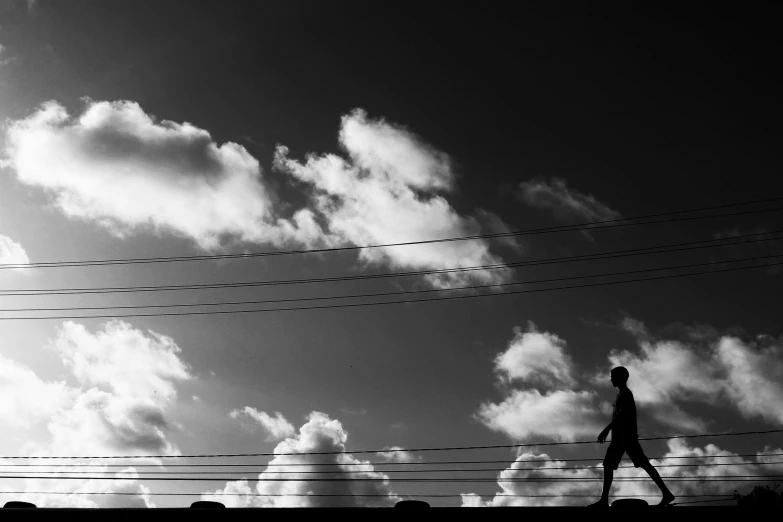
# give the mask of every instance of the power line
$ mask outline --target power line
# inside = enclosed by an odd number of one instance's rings
[[[137,455],[115,456],[0,456],[0,460],[7,459],[138,459],[170,459],[203,458],[261,457],[297,456],[318,455],[330,455],[415,452],[475,450],[492,449],[507,449],[527,447],[580,445],[589,444],[599,444],[595,439],[590,441],[548,442],[496,445],[484,445],[441,447],[399,448],[367,450],[287,453],[267,453],[198,454],[184,455]],[[783,429],[738,432],[716,433],[709,433],[637,438],[641,441],[693,438],[726,437],[754,435],[759,435],[783,432]],[[708,458],[690,456],[681,458]],[[592,460],[604,460],[602,459],[588,459]]]
[[[592,482],[603,481],[602,477],[538,477],[492,478],[487,477],[475,478],[411,478],[381,477],[333,478],[248,478],[244,477],[240,480],[251,482],[398,482],[457,483],[461,482],[480,483],[488,482],[493,483],[560,482]],[[63,476],[41,475],[32,476],[0,475],[0,479],[70,480],[128,480],[163,481],[220,482],[230,480],[226,477],[193,478],[183,477],[75,476]],[[778,476],[750,475],[734,476],[730,475],[716,476],[662,476],[665,480],[677,482],[705,481],[710,482],[759,482],[783,479],[783,475]],[[626,482],[649,481],[649,477],[614,477],[614,482]]]
[[[280,312],[349,308],[414,303],[443,301],[472,298],[506,296],[511,295],[604,286],[694,276],[777,266],[781,263],[769,263],[743,267],[737,267],[679,274],[646,277],[627,280],[611,281],[537,289],[514,290],[500,293],[492,293],[457,295],[416,299],[320,305],[301,307],[290,307],[236,310],[217,310],[181,312],[136,313],[130,314],[72,315],[43,316],[35,317],[0,317],[0,321],[19,320],[51,320],[74,319],[101,319],[112,318],[190,316]],[[783,257],[783,254],[779,254],[765,257]],[[743,261],[755,260],[761,258],[748,258]]]
[[[600,253],[518,261],[514,262],[471,266],[398,272],[319,277],[315,278],[284,279],[220,283],[118,287],[68,288],[36,289],[8,289],[0,291],[0,296],[76,295],[83,294],[124,293],[168,291],[203,290],[215,289],[323,283],[368,280],[484,270],[489,270],[608,259],[685,251],[697,249],[721,247],[780,240],[782,237],[763,238],[758,236],[774,234],[783,234],[783,229],[768,232],[740,235],[729,238],[711,239],[612,251]]]
[[[221,475],[228,474],[239,475],[269,472],[277,474],[309,475],[352,474],[362,474],[370,472],[387,473],[453,473],[476,472],[519,471],[581,470],[600,470],[599,466],[591,467],[556,467],[518,468],[502,467],[486,468],[440,469],[414,469],[410,470],[402,469],[345,470],[339,469],[335,470],[275,471],[267,469],[256,469],[233,471],[141,471],[146,475],[203,475],[216,474]],[[783,461],[775,462],[749,463],[674,464],[666,465],[656,465],[655,468],[686,467],[732,466],[779,465],[783,465]],[[121,473],[123,470],[91,471],[70,470],[56,471],[43,470],[36,473],[62,474]],[[27,471],[16,471],[0,470],[0,473],[30,473]],[[619,466],[619,469],[628,469],[635,468],[635,466]],[[335,464],[335,466],[342,466],[342,464]]]
[[[187,492],[179,493],[163,492],[159,493],[153,492],[144,493],[132,492],[84,492],[80,491],[68,492],[40,491],[0,491],[0,495],[4,494],[55,495],[103,495],[136,496],[148,495],[155,496],[209,496],[213,497],[232,496],[263,497],[339,497],[382,498],[393,497],[395,494],[303,494],[293,493],[273,494],[233,493],[193,493]],[[546,498],[569,497],[592,498],[596,495],[580,494],[541,495],[529,494],[497,494],[480,495],[487,496],[531,498]],[[403,497],[438,498],[461,498],[463,494],[396,494],[396,496]],[[725,494],[689,494],[687,495],[675,495],[679,498],[728,497],[733,498],[733,495]],[[616,498],[642,497],[647,498],[659,498],[660,495],[637,494],[632,495],[609,495],[609,497]]]
[[[0,264],[0,269],[23,268],[42,268],[155,263],[262,257],[325,253],[405,246],[518,236],[630,226],[726,217],[783,210],[783,207],[742,211],[701,216],[685,216],[677,218],[637,222],[641,220],[713,210],[764,203],[783,200],[783,196],[750,202],[729,204],[625,218],[551,227],[446,238],[357,246],[358,245],[312,249],[301,249],[255,252],[242,254],[224,254],[162,257],[71,261],[58,261],[23,264]]]
[[[715,262],[706,262],[655,268],[652,268],[563,277],[483,285],[476,285],[439,289],[413,290],[342,295],[336,296],[322,296],[260,300],[227,301],[206,303],[188,303],[166,304],[68,307],[50,308],[2,308],[0,312],[31,312],[54,311],[106,310],[137,309],[167,309],[172,308],[260,304],[270,304],[294,302],[375,297],[389,297],[401,295],[421,294],[495,288],[501,288],[526,284],[536,284],[571,280],[618,276],[708,266],[712,266]],[[783,253],[733,260],[720,261],[716,263],[735,263],[776,258],[783,258]],[[754,266],[741,268],[758,268]]]
[[[722,502],[733,501],[735,497],[731,496],[733,497],[718,499],[719,498],[707,500],[692,501],[680,502],[675,502],[671,504],[672,506],[677,505],[712,502]]]
[[[521,463],[572,462],[604,461],[604,457],[575,459],[561,458],[518,460],[485,460],[459,461],[451,460],[400,462],[378,461],[370,461],[362,463],[279,463],[272,462],[261,464],[268,467],[325,466],[412,466],[451,464],[498,464]],[[79,464],[0,464],[0,467],[44,468],[63,467],[69,468],[80,467],[118,467],[125,468],[129,467],[138,468],[150,467],[157,468],[164,467],[168,468],[195,467],[247,467],[256,466],[260,464],[239,464],[234,463],[222,464],[130,464],[93,463]],[[682,455],[647,457],[651,460],[686,459],[708,459],[783,456],[783,453],[774,453],[760,454],[751,454],[719,455],[708,455],[702,456]],[[775,464],[764,462],[742,462],[738,463],[716,463],[669,465],[655,465],[659,467],[699,466],[716,465],[750,465]],[[45,459],[51,457],[11,457],[15,458],[36,458]],[[635,468],[635,466],[620,466],[620,468]],[[560,469],[590,469],[580,467]],[[186,456],[173,458],[193,458]],[[542,469],[540,468],[526,468],[530,469]]]

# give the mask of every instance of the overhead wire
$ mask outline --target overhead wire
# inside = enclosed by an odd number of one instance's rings
[[[523,267],[618,258],[642,255],[650,255],[683,251],[706,248],[712,248],[781,240],[783,236],[777,237],[758,237],[773,234],[783,234],[783,229],[774,231],[741,235],[731,237],[678,243],[612,251],[600,253],[518,261],[514,262],[472,266],[397,272],[291,279],[286,279],[174,285],[161,285],[116,287],[25,289],[0,289],[0,296],[76,295],[89,294],[151,292],[166,291],[204,290],[266,286],[275,286],[369,280],[450,273]]]
[[[678,218],[637,222],[641,220],[728,208],[753,205],[783,200],[783,196],[753,201],[719,205],[610,220],[595,221],[569,225],[464,236],[367,245],[354,245],[338,247],[268,251],[237,254],[225,254],[139,258],[69,261],[58,261],[23,264],[15,263],[0,264],[0,269],[27,268],[41,268],[151,263],[209,260],[256,257],[280,256],[335,252],[426,244],[530,235],[559,232],[587,230],[625,226],[635,226],[671,222],[727,217],[783,210],[783,207],[750,210],[713,215],[697,216],[683,216]]]
[[[446,483],[469,482],[481,483],[486,482],[494,483],[557,482],[591,482],[602,481],[603,477],[532,477],[498,478],[486,477],[475,478],[471,477],[448,478],[370,477],[298,478],[259,477],[255,478],[242,477],[242,480],[249,482],[380,482],[415,482]],[[227,477],[141,477],[115,476],[80,476],[30,475],[26,476],[18,475],[0,475],[0,479],[68,480],[121,480],[126,481],[132,479],[155,481],[180,481],[205,482],[226,481]],[[769,481],[783,479],[783,475],[707,475],[703,476],[660,476],[668,481],[685,482],[701,481],[718,482],[748,482]],[[649,477],[614,477],[614,481],[626,482],[649,481]]]
[[[286,307],[232,310],[200,310],[196,311],[116,314],[71,315],[23,316],[0,317],[0,321],[10,321],[82,319],[93,319],[145,317],[195,316],[212,315],[228,315],[252,313],[264,313],[317,310],[352,308],[400,304],[447,301],[451,300],[502,296],[605,286],[694,276],[763,268],[778,266],[780,262],[736,267],[689,273],[655,276],[616,281],[608,281],[555,287],[551,288],[515,290],[497,293],[487,293],[456,295],[424,298],[387,301],[379,301],[356,303],[344,303],[295,307]],[[762,257],[770,257],[781,258],[782,254]],[[757,258],[748,258],[752,260]]]
[[[381,454],[409,452],[458,451],[492,449],[508,449],[528,447],[551,446],[562,446],[592,444],[600,444],[595,440],[589,441],[543,442],[512,444],[439,447],[395,448],[365,450],[313,452],[288,452],[276,453],[272,452],[248,453],[223,453],[179,455],[146,455],[82,456],[63,455],[51,456],[38,455],[18,456],[0,456],[0,460],[25,459],[83,459],[171,459],[204,458],[255,457],[301,456],[316,455],[373,454],[371,453]],[[783,433],[783,429],[773,429],[736,432],[688,434],[651,437],[641,437],[637,440],[644,441],[697,438],[728,437],[755,435],[763,435],[775,433]],[[700,458],[691,456],[682,458]]]
[[[541,471],[562,470],[595,470],[602,469],[598,466],[591,467],[545,467],[521,468],[499,467],[488,468],[436,469],[380,469],[376,468],[365,470],[346,470],[340,469],[334,470],[276,471],[268,469],[254,469],[234,471],[141,471],[146,475],[168,475],[175,474],[182,475],[237,474],[241,475],[268,472],[279,474],[310,475],[349,474],[361,474],[369,472],[396,473],[451,473],[511,471]],[[783,465],[783,461],[775,462],[745,463],[721,463],[656,465],[655,468],[689,467],[734,466]],[[70,470],[57,471],[43,470],[35,473],[46,473],[59,474],[63,473],[78,474],[101,473],[121,473],[123,470],[92,471]],[[31,473],[27,471],[0,470],[0,473]],[[635,468],[635,466],[619,466],[619,469],[628,469]],[[338,468],[344,466],[341,464],[333,464]]]
[[[259,304],[269,304],[295,302],[376,297],[389,297],[401,295],[423,294],[495,288],[504,288],[513,286],[605,277],[611,277],[635,274],[708,266],[724,263],[736,263],[761,260],[783,258],[783,252],[778,254],[715,262],[695,263],[680,265],[582,275],[482,285],[475,285],[438,289],[428,289],[327,296],[314,296],[308,297],[259,300],[223,301],[204,303],[189,303],[100,306],[59,307],[51,308],[36,307],[32,308],[0,308],[0,313],[9,312],[77,311],[84,310],[96,310],[149,309],[153,308],[162,309],[190,307],[221,306]],[[763,266],[774,266],[774,264],[768,264]],[[743,268],[758,268],[755,266]]]
[[[736,500],[734,496],[730,496],[732,497],[719,499],[719,498],[712,499],[706,500],[691,501],[679,502],[675,502],[671,504],[672,506],[676,505],[689,504],[699,503],[716,502],[723,502]]]
[[[268,467],[325,466],[412,466],[454,464],[458,465],[469,464],[500,464],[521,463],[574,462],[604,461],[603,456],[594,458],[560,458],[513,460],[448,460],[426,461],[397,462],[389,461],[370,461],[358,463],[276,463],[272,462],[261,464]],[[130,466],[137,468],[148,467],[157,468],[164,467],[169,468],[196,467],[200,468],[209,467],[247,467],[256,466],[260,464],[240,464],[234,463],[212,464],[195,463],[189,464],[121,464],[89,462],[78,464],[0,464],[0,467],[46,468],[63,467],[69,468],[78,467],[119,467],[126,468]],[[755,453],[751,454],[719,455],[706,455],[702,456],[684,455],[661,456],[647,457],[651,460],[688,459],[711,459],[783,456],[783,453]],[[723,465],[746,465],[771,464],[766,462],[742,462],[738,463],[711,463],[656,466],[664,467]],[[620,466],[620,468],[635,468],[635,466]],[[574,467],[570,469],[590,469],[581,467]],[[32,457],[44,459],[48,457]]]
[[[314,494],[306,493],[302,494],[292,493],[275,494],[239,493],[222,492],[218,494],[184,492],[180,493],[164,492],[147,492],[143,493],[133,492],[84,492],[80,491],[68,492],[40,491],[0,491],[0,495],[4,494],[55,495],[107,495],[130,496],[150,495],[159,496],[194,496],[221,497],[225,496],[260,497],[348,497],[371,498],[389,498],[390,494]],[[559,495],[551,494],[546,495],[524,494],[504,494],[498,493],[490,496],[526,498],[545,498],[568,497],[592,498],[596,495],[578,494],[563,494]],[[463,494],[396,494],[400,497],[445,498],[461,498]],[[730,497],[734,495],[722,494],[690,494],[688,495],[677,495],[677,498]],[[646,498],[660,498],[660,495],[632,494],[634,495],[608,495],[612,498],[620,497],[625,498],[633,497]]]

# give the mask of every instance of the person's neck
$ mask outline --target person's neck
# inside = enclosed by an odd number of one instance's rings
[[[628,388],[626,384],[622,384],[618,386],[618,391],[620,392],[628,390]]]

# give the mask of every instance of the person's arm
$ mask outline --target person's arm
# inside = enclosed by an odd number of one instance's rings
[[[597,440],[601,443],[604,443],[608,435],[612,428],[612,422],[610,422],[607,426],[599,435]]]

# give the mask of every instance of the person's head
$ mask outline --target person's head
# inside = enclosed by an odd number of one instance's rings
[[[610,378],[611,382],[614,387],[618,387],[625,386],[629,377],[629,372],[625,367],[619,366],[612,369],[610,373]]]

